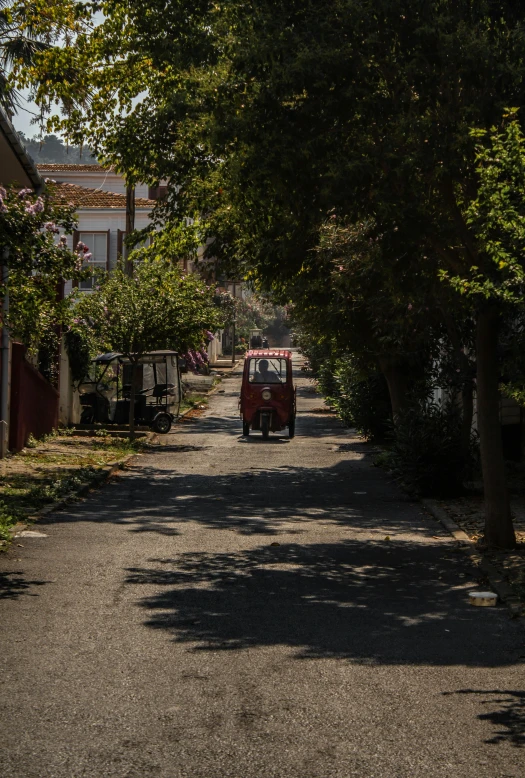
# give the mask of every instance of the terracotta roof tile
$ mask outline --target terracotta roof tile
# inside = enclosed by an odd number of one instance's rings
[[[126,196],[123,194],[119,194],[96,189],[88,188],[73,184],[63,183],[58,183],[54,185],[54,194],[53,198],[58,204],[65,205],[71,203],[77,208],[96,208],[105,209],[110,208],[121,209],[125,209],[126,205]],[[144,198],[136,198],[135,205],[137,209],[147,209],[151,210],[156,205],[156,201]]]
[[[105,168],[98,164],[73,164],[51,163],[37,163],[37,169],[41,172],[61,172],[59,171],[68,172],[97,172],[108,171],[113,172],[113,167]]]

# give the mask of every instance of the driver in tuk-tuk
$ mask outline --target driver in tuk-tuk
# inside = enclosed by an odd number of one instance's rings
[[[254,383],[281,383],[281,379],[275,371],[269,369],[269,362],[265,359],[260,359],[258,365],[258,369],[255,373],[254,378]]]

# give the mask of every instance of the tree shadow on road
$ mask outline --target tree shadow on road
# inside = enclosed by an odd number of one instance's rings
[[[37,592],[33,591],[34,587],[42,586],[49,582],[40,580],[29,580],[25,578],[23,572],[19,571],[13,571],[11,572],[0,572],[0,599],[16,599],[22,595],[31,596],[38,596]]]
[[[39,519],[39,525],[76,521],[107,522],[127,525],[132,532],[147,532],[168,535],[180,535],[189,523],[194,522],[212,529],[232,531],[244,535],[260,535],[303,534],[314,520],[327,525],[351,528],[359,527],[380,533],[413,530],[424,532],[427,536],[435,532],[416,510],[408,508],[403,497],[386,482],[383,475],[361,460],[342,460],[332,467],[300,467],[284,465],[252,468],[239,472],[216,474],[212,468],[207,472],[179,472],[138,464],[130,467],[127,474],[99,492],[91,495],[86,502]],[[204,449],[193,447],[181,453],[185,465],[194,460],[196,470],[203,470]]]
[[[489,712],[479,714],[478,719],[482,721],[489,721],[496,729],[494,736],[484,741],[489,744],[496,744],[507,742],[516,747],[525,747],[525,691],[509,690],[484,690],[462,689],[455,692],[447,692],[443,695],[459,694],[464,695],[479,695],[487,698],[480,703],[484,706],[491,706],[498,705],[499,707]]]
[[[209,435],[225,434],[242,439],[242,422],[240,417],[228,417],[210,414],[196,418],[184,420],[174,426],[171,433],[165,437],[169,439],[179,434],[204,436]],[[348,433],[339,419],[311,413],[298,411],[295,433],[297,437],[309,437],[313,439],[323,436],[336,436],[340,433],[347,441]],[[251,433],[253,440],[259,442],[262,447],[276,438],[287,437],[287,431],[280,433],[270,433],[269,441],[263,441],[259,432]],[[363,441],[359,441],[361,445],[366,445]]]
[[[500,637],[487,624],[487,616],[480,618],[478,609],[468,608],[466,587],[459,585],[457,564],[465,565],[453,553],[428,545],[405,541],[396,551],[386,542],[362,542],[351,540],[338,543],[300,545],[293,543],[269,545],[235,553],[183,553],[175,557],[150,560],[150,566],[127,569],[127,584],[151,589],[138,602],[147,613],[146,626],[165,631],[175,642],[188,644],[192,651],[232,651],[258,647],[287,646],[293,659],[332,657],[370,664],[387,664],[500,666],[514,661],[510,653],[506,654]]]

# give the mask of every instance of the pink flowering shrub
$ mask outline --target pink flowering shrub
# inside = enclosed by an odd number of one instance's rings
[[[11,334],[21,340],[32,350],[42,349],[42,345],[56,342],[60,326],[67,318],[68,302],[57,299],[57,290],[64,279],[79,277],[76,255],[68,249],[65,234],[56,239],[60,232],[72,232],[75,222],[73,208],[54,206],[47,190],[39,194],[28,188],[21,189],[0,187],[0,246],[7,251],[6,263],[9,270],[9,283],[10,305],[8,324]]]

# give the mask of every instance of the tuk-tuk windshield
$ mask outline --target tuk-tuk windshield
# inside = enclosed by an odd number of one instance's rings
[[[249,382],[261,384],[272,383],[285,383],[287,374],[287,360],[273,357],[265,357],[261,358],[251,358],[249,361]]]

